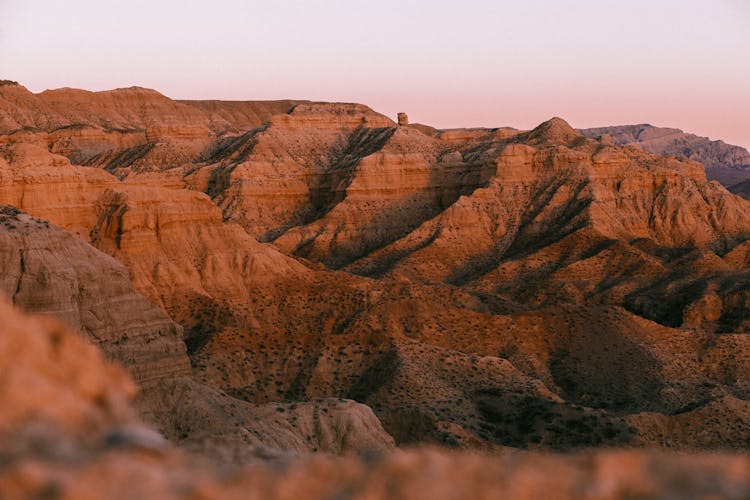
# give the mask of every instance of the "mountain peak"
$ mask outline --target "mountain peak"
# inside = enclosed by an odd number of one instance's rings
[[[164,97],[162,93],[154,89],[149,88],[140,86],[129,86],[131,87],[118,88],[103,92],[113,93],[151,95],[156,95]]]
[[[549,144],[566,145],[583,136],[578,132],[566,121],[559,117],[554,117],[539,125],[527,134],[525,138],[528,143],[535,144]]]

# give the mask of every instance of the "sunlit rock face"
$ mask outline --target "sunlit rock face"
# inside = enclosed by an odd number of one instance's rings
[[[592,139],[557,117],[525,132],[508,128],[444,130],[392,120],[363,105],[347,103],[174,101],[154,91],[137,88],[95,93],[67,89],[34,95],[16,84],[0,86],[0,185],[3,291],[18,308],[57,317],[123,364],[143,390],[136,404],[141,416],[176,444],[213,457],[255,458],[254,448],[308,452],[352,453],[423,443],[496,451],[507,447],[566,451],[585,447],[658,445],[684,449],[744,448],[746,441],[748,319],[748,203],[707,178],[701,163],[645,152],[601,131]]]

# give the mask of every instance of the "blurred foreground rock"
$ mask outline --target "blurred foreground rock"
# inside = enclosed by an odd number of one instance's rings
[[[135,388],[124,370],[104,360],[98,349],[51,320],[24,316],[0,301],[0,401],[0,498],[51,498],[76,499],[99,498],[241,498],[287,499],[306,498],[420,498],[443,499],[476,498],[667,498],[747,498],[750,494],[750,458],[736,455],[682,455],[657,451],[604,451],[557,455],[508,450],[492,454],[450,452],[429,448],[341,458],[326,454],[257,455],[257,459],[241,467],[222,466],[190,455],[167,444],[159,434],[138,422],[129,403]]]

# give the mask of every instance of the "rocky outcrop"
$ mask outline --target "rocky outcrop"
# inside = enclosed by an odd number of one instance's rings
[[[609,136],[616,145],[635,145],[649,152],[661,155],[684,157],[704,164],[709,178],[717,180],[735,192],[731,187],[750,177],[750,154],[745,148],[727,144],[719,140],[712,140],[672,128],[656,127],[646,124],[585,129],[580,131],[588,137],[595,137],[603,135]]]
[[[291,286],[302,287],[313,278],[307,267],[280,253],[270,245],[258,243],[237,225],[224,223],[220,211],[207,196],[195,191],[123,186],[117,190],[105,190],[97,201],[100,217],[91,232],[92,243],[130,267],[135,288],[163,308],[185,328],[185,337],[190,349],[195,349],[223,327],[231,327],[238,319],[256,315],[252,306],[269,288]]]
[[[256,456],[258,448],[296,452],[324,451],[335,454],[387,450],[394,445],[370,409],[354,402],[322,400],[308,403],[259,407],[235,400],[218,391],[187,378],[190,369],[182,340],[182,330],[143,297],[132,290],[127,271],[118,263],[65,231],[10,207],[3,207],[0,217],[0,265],[4,279],[2,289],[16,305],[28,311],[52,315],[84,334],[89,340],[101,347],[108,356],[124,364],[143,391],[139,401],[140,410],[171,439],[209,455],[245,459]],[[67,346],[69,334],[56,327],[54,335],[67,340],[58,340]],[[51,412],[67,412],[69,408],[52,402]],[[100,376],[95,369],[83,368],[93,380]],[[131,397],[135,386],[127,386]],[[66,359],[74,360],[76,356],[65,354]],[[14,344],[4,352],[13,353]],[[163,217],[158,223],[169,224]]]
[[[315,223],[288,231],[275,242],[283,249],[335,266],[345,262],[354,273],[380,274],[394,266],[413,275],[425,266],[433,270],[423,277],[429,280],[467,280],[466,273],[481,273],[535,241],[543,246],[585,227],[611,239],[648,238],[664,246],[708,245],[723,251],[750,236],[750,226],[745,219],[745,204],[715,184],[707,183],[700,164],[654,156],[635,150],[600,145],[584,138],[556,119],[526,134],[536,146],[525,145],[523,136],[514,137],[511,143],[497,142],[471,146],[457,152],[443,153],[437,166],[424,161],[423,171],[430,181],[417,182],[403,196],[409,203],[401,213],[388,194],[408,187],[420,169],[390,157],[372,169],[389,186],[387,190],[366,179],[370,158],[362,159],[342,202]],[[357,188],[362,178],[374,199],[358,209],[354,203],[363,197]],[[365,208],[359,232],[350,237],[352,218]],[[338,256],[350,245],[367,243],[368,238],[378,238],[363,249],[350,250],[345,260]],[[390,165],[409,176],[398,180],[386,177]],[[317,245],[335,237],[336,247]],[[557,143],[573,141],[578,145],[568,148]],[[451,172],[463,172],[463,177],[451,179]],[[388,232],[389,226],[395,223],[398,229]],[[708,207],[722,206],[717,213]],[[438,186],[438,194],[428,191]],[[686,202],[694,208],[684,210]],[[381,151],[388,152],[389,142]]]
[[[320,399],[291,403],[276,402],[263,405],[255,405],[233,398],[210,386],[187,378],[179,378],[144,392],[136,403],[146,421],[150,422],[172,442],[183,448],[228,464],[237,464],[253,460],[263,453],[274,455],[291,455],[318,452],[336,455],[351,455],[363,453],[382,453],[390,451],[394,446],[393,438],[383,430],[381,423],[369,407],[350,400],[334,399]]]
[[[27,311],[52,315],[71,327],[83,333],[89,340],[98,345],[112,358],[124,364],[140,385],[147,386],[165,378],[190,374],[190,368],[182,337],[182,328],[174,323],[161,311],[133,290],[128,272],[120,263],[100,252],[73,235],[40,219],[36,219],[9,206],[2,206],[0,213],[0,256],[1,290],[19,307]]]
[[[117,184],[117,179],[107,173],[100,170],[71,165],[69,160],[63,156],[50,153],[38,145],[21,143],[10,146],[0,152],[0,203],[11,205],[31,213],[40,218],[51,220],[86,239],[91,229],[99,218],[93,203],[102,191]]]
[[[36,144],[68,158],[76,163],[101,167],[122,177],[133,171],[159,170],[188,163],[200,156],[213,140],[259,127],[274,115],[287,113],[299,102],[293,101],[259,102],[174,101],[153,90],[137,87],[100,92],[91,92],[74,89],[57,89],[34,94],[18,84],[0,86],[0,144]]]
[[[3,321],[0,338],[0,371],[4,375],[0,390],[4,404],[0,413],[0,489],[8,498],[30,498],[53,494],[70,498],[128,495],[143,498],[182,498],[188,496],[285,498],[289,495],[323,499],[346,494],[370,498],[413,497],[480,496],[488,494],[545,499],[553,488],[561,498],[591,498],[637,496],[699,495],[743,498],[750,490],[747,458],[735,455],[677,455],[653,451],[599,451],[567,456],[512,452],[498,454],[450,453],[435,449],[400,451],[389,455],[340,458],[324,455],[311,458],[257,452],[256,458],[274,458],[274,463],[228,468],[193,457],[169,447],[158,434],[137,421],[128,402],[135,390],[124,371],[104,360],[97,349],[51,320],[24,316],[0,300]],[[307,426],[306,411],[278,406],[267,409],[276,416],[265,416],[261,422],[265,427],[289,410]],[[320,413],[351,402],[315,402]],[[183,415],[188,425],[204,415]],[[357,426],[346,426],[345,435],[355,436]],[[178,399],[185,395],[178,392],[167,396]]]
[[[340,180],[332,182],[329,189],[333,191],[329,205],[314,222],[288,230],[273,243],[288,252],[323,262],[330,267],[340,267],[409,233],[423,222],[435,216],[461,196],[487,183],[491,173],[484,163],[465,160],[460,151],[454,151],[439,141],[428,137],[413,129],[399,128],[376,151],[353,162],[333,166],[326,174],[332,177],[337,176]]]
[[[266,128],[249,132],[239,140],[229,142],[212,154],[209,161],[219,165],[206,167],[211,170],[210,180],[206,190],[223,210],[225,217],[240,224],[249,232],[262,240],[271,240],[291,227],[315,218],[317,213],[328,208],[327,197],[335,187],[330,170],[356,163],[357,159],[375,150],[393,132],[394,122],[362,105],[338,104],[298,104],[287,115],[274,115]]]

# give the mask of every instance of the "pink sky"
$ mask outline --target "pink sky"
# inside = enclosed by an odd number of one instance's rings
[[[577,127],[638,123],[670,126],[750,148],[750,3],[743,0],[635,0],[501,1],[479,0],[450,1],[382,0],[378,2],[355,0],[199,1],[133,0],[128,2],[0,0],[0,77],[17,80],[34,91],[65,86],[95,90],[136,85],[152,87],[173,98],[266,99],[293,98],[362,102],[390,116],[405,110],[412,120],[440,127],[499,126],[531,127],[552,116],[561,116]]]

